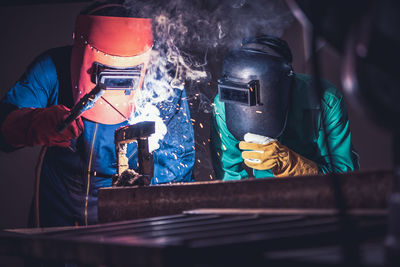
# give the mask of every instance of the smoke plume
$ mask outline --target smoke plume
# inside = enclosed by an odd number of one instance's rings
[[[131,8],[133,16],[138,17],[152,18],[154,35],[155,39],[150,65],[147,71],[144,88],[135,100],[136,112],[134,121],[145,120],[151,116],[153,109],[149,108],[149,103],[156,105],[162,102],[172,101],[175,96],[176,89],[186,90],[188,100],[191,110],[191,120],[195,128],[196,138],[196,158],[202,157],[202,166],[211,164],[208,155],[203,156],[208,150],[207,116],[201,114],[211,113],[213,109],[212,103],[217,91],[217,80],[221,71],[221,61],[228,50],[239,47],[243,38],[263,34],[281,36],[286,28],[294,20],[284,1],[274,0],[192,0],[153,1],[145,0],[125,0],[124,4]],[[166,129],[162,127],[163,131],[158,135],[158,139],[162,139]],[[200,159],[196,160],[200,163]]]

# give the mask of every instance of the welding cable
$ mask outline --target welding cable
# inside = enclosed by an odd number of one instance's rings
[[[341,248],[343,255],[343,259],[345,266],[360,266],[359,244],[354,220],[353,222],[348,214],[346,201],[342,190],[340,178],[336,170],[331,166],[332,172],[330,175],[331,184],[333,189],[335,205],[338,210],[339,228],[341,232]],[[322,106],[323,92],[320,73],[319,70],[319,59],[317,49],[316,33],[318,32],[315,25],[312,30],[311,41],[312,52],[311,56],[312,60],[313,86],[320,102],[320,106]],[[329,164],[333,164],[332,151],[329,142],[326,128],[326,124],[324,114],[321,114],[321,123],[324,134],[324,141],[327,151]],[[323,108],[320,112],[324,112]]]
[[[37,163],[35,167],[35,174],[34,193],[34,223],[36,228],[40,228],[39,206],[39,199],[40,179],[41,172],[44,156],[47,150],[47,146],[43,146],[40,151]]]

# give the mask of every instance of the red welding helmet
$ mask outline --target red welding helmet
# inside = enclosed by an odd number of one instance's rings
[[[73,90],[73,97],[75,104],[82,97],[93,89],[98,82],[105,83],[107,90],[92,108],[84,112],[82,116],[87,119],[104,124],[117,124],[128,119],[134,108],[134,99],[135,91],[141,88],[149,59],[153,43],[152,20],[147,18],[115,17],[108,16],[78,15],[76,23],[71,61],[71,79]]]

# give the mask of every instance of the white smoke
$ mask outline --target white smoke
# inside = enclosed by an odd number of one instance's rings
[[[274,0],[185,0],[158,1],[154,0],[125,0],[124,4],[130,7],[134,16],[152,18],[155,39],[154,54],[151,61],[146,80],[159,78],[161,72],[163,76],[169,76],[157,81],[147,82],[147,89],[151,90],[157,97],[151,100],[155,103],[170,98],[173,91],[170,87],[181,89],[185,88],[190,99],[197,94],[203,94],[202,101],[206,101],[210,106],[212,101],[208,98],[214,96],[215,88],[209,88],[205,86],[203,91],[196,86],[190,86],[191,82],[208,82],[217,80],[216,74],[208,72],[209,66],[215,63],[211,51],[222,57],[226,50],[240,46],[242,39],[248,37],[263,34],[281,36],[284,30],[291,22],[293,18],[284,1]]]
[[[152,141],[156,143],[166,135],[166,127],[162,126],[157,127],[157,123],[163,123],[156,110],[157,104],[174,100],[176,89],[181,90],[185,89],[191,109],[201,113],[208,113],[212,111],[212,99],[215,95],[217,90],[216,82],[221,68],[221,61],[226,51],[240,46],[242,39],[248,37],[263,34],[268,34],[280,37],[294,19],[283,1],[275,0],[175,0],[168,1],[153,0],[125,0],[125,5],[131,7],[133,16],[152,18],[155,42],[143,89],[137,96],[135,101],[136,109],[135,113],[132,117],[131,123],[146,120],[156,120],[156,134]],[[196,144],[201,144],[205,146],[208,142],[202,137],[196,135]],[[208,123],[197,120],[191,121],[203,125]],[[192,113],[192,118],[197,115]],[[152,148],[158,145],[152,144]]]
[[[145,111],[144,113],[136,114],[136,116],[132,116],[129,121],[129,124],[134,124],[145,121],[154,121],[155,123],[155,133],[149,136],[148,140],[149,150],[150,153],[159,148],[159,140],[162,140],[164,136],[167,132],[167,128],[160,116],[160,112],[158,108],[150,103],[148,103],[139,111]]]

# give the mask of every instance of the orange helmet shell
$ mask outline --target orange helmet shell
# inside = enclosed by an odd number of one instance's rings
[[[121,68],[143,65],[138,89],[142,86],[153,43],[152,20],[145,18],[137,18],[115,17],[83,15],[79,15],[76,22],[75,37],[71,60],[71,80],[73,88],[73,99],[76,104],[82,97],[93,89],[95,85],[91,80],[92,68],[94,61],[111,67]],[[102,97],[97,101],[93,107],[82,114],[84,118],[97,122],[105,124],[116,124],[127,120],[131,114],[134,108],[134,92],[127,96],[124,90],[106,90]]]

